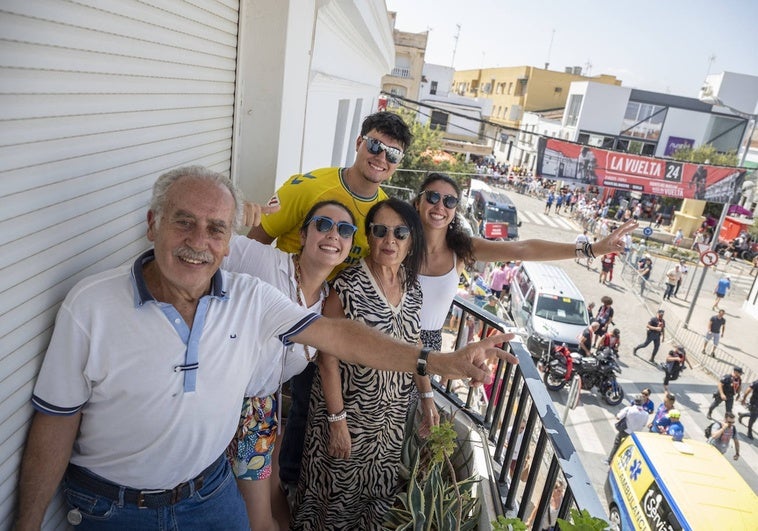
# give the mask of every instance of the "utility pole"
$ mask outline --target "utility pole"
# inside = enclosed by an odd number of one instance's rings
[[[457,30],[455,35],[454,36],[454,46],[451,61],[451,68],[454,68],[454,62],[459,38],[461,29],[461,24],[456,24]]]

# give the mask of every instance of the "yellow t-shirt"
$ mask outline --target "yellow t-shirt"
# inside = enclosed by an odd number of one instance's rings
[[[366,215],[373,205],[388,197],[381,188],[372,198],[360,197],[350,192],[344,182],[341,168],[332,167],[318,169],[305,174],[295,174],[276,191],[275,197],[280,205],[279,212],[264,215],[261,221],[261,226],[270,237],[277,238],[277,248],[289,253],[298,253],[301,247],[299,230],[306,215],[313,205],[321,201],[334,200],[344,204],[354,215],[358,229],[354,236],[353,246],[344,263],[336,268],[332,276],[345,267],[355,264],[369,253],[367,237],[364,230]]]

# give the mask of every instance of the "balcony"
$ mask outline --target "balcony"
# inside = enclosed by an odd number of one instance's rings
[[[410,78],[411,76],[410,68],[400,67],[394,67],[391,72],[391,75],[395,77],[406,78]]]
[[[461,433],[470,432],[467,451],[474,451],[474,459],[479,465],[470,472],[482,476],[478,491],[483,503],[480,525],[489,528],[489,522],[501,515],[508,517],[517,516],[526,522],[534,509],[533,523],[528,529],[539,529],[543,516],[548,510],[551,496],[558,482],[565,486],[557,516],[568,520],[570,508],[585,509],[592,515],[608,520],[607,513],[595,491],[537,370],[528,351],[522,343],[514,341],[506,346],[520,360],[518,365],[499,364],[489,401],[481,390],[469,387],[460,380],[450,381],[444,385],[434,382],[438,406],[445,410],[459,410],[456,416],[456,429]],[[456,297],[452,306],[462,309],[462,315],[455,333],[455,344],[465,343],[463,324],[469,315],[482,323],[481,337],[491,328],[503,330],[504,322],[466,300]],[[525,425],[520,451],[515,459],[519,426]]]

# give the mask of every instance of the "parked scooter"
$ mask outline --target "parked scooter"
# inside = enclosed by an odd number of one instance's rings
[[[547,388],[552,391],[557,391],[563,388],[573,376],[580,377],[581,389],[590,390],[597,387],[606,403],[612,406],[618,405],[624,398],[623,390],[617,381],[616,375],[622,372],[612,348],[606,347],[601,350],[594,356],[582,356],[577,353],[570,353],[570,364],[563,354],[550,356],[544,376],[544,382]]]

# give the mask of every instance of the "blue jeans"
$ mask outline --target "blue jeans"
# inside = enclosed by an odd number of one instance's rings
[[[249,530],[249,523],[244,502],[237,488],[228,460],[223,459],[218,467],[208,476],[201,489],[195,491],[187,498],[175,504],[159,508],[139,508],[135,505],[124,503],[122,494],[121,500],[112,500],[84,488],[69,478],[64,480],[63,491],[70,509],[75,509],[81,516],[81,522],[73,528],[77,530],[183,530],[219,530]],[[72,516],[79,516],[69,514],[69,522]]]

